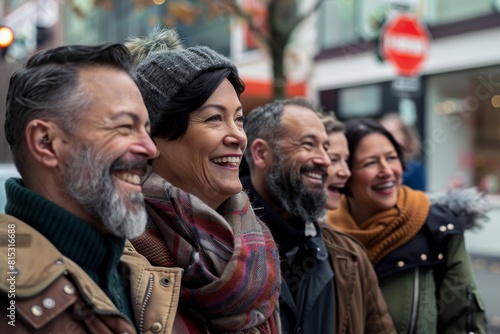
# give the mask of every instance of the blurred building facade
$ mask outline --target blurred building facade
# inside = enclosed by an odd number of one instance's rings
[[[252,36],[247,26],[240,20],[222,13],[214,2],[206,0],[181,1],[91,0],[0,0],[0,23],[8,22],[12,27],[16,35],[15,45],[9,50],[9,61],[0,62],[2,77],[0,81],[1,115],[5,112],[4,101],[10,75],[33,53],[48,47],[66,44],[92,44],[104,42],[125,42],[128,36],[145,36],[157,25],[175,26],[182,39],[184,46],[206,45],[234,60],[246,85],[246,89],[242,96],[242,102],[245,112],[272,100],[272,63],[269,55]],[[312,72],[315,40],[310,38],[310,33],[316,30],[314,17],[302,24],[293,35],[288,46],[285,60],[288,74],[288,79],[285,86],[287,96],[308,95],[307,84]],[[266,16],[265,8],[260,0],[242,0],[241,5],[256,15]],[[11,161],[4,139],[2,126],[0,142],[0,161]],[[297,1],[300,8],[308,9],[316,0]],[[51,24],[45,24],[48,28],[39,27],[45,16],[52,17]],[[37,43],[36,36],[44,33],[43,43]]]
[[[257,41],[253,39],[247,27],[240,21],[223,13],[215,2],[207,0],[179,1],[147,1],[119,0],[99,1],[108,5],[96,8],[94,0],[73,0],[71,6],[64,6],[64,18],[63,27],[65,44],[78,43],[95,43],[107,41],[125,42],[128,36],[145,36],[157,25],[175,26],[183,41],[184,46],[206,45],[234,60],[247,87],[242,97],[242,102],[245,110],[249,110],[261,104],[272,100],[272,86],[271,63],[268,56],[259,46]],[[290,79],[287,84],[287,95],[306,95],[306,76],[290,71]],[[242,0],[241,5],[258,16],[265,16],[265,6],[258,0]],[[292,43],[289,59],[299,59],[301,65],[306,62],[310,64],[313,54],[305,54]],[[307,0],[300,2],[303,7],[314,1]],[[300,69],[304,68],[293,63],[288,67]]]
[[[410,124],[416,126],[423,138],[423,154],[427,170],[429,191],[441,191],[453,186],[476,186],[491,193],[499,193],[500,172],[500,46],[497,41],[500,36],[500,0],[481,0],[472,2],[463,0],[423,0],[417,1],[353,0],[349,1],[325,1],[319,13],[317,34],[318,46],[310,88],[317,98],[327,109],[334,110],[341,120],[356,117],[378,117],[387,112],[396,111]],[[394,66],[380,59],[378,40],[380,28],[385,20],[398,11],[409,11],[416,14],[427,26],[432,36],[429,55],[418,78],[420,89],[414,92],[402,92],[395,89],[393,83],[397,76]]]
[[[9,48],[5,59],[0,59],[0,115],[5,115],[5,99],[10,76],[35,52],[48,48],[66,44],[94,44],[104,42],[115,42],[124,43],[129,35],[144,36],[157,25],[175,25],[182,37],[189,36],[183,40],[185,46],[204,44],[230,57],[230,21],[228,17],[216,16],[211,17],[209,13],[201,13],[194,11],[185,11],[186,8],[173,7],[171,1],[151,1],[148,5],[146,1],[118,0],[101,1],[87,0],[0,0],[0,25],[6,25],[14,31],[15,37],[14,44]],[[3,126],[0,126],[0,162],[12,162],[11,156],[4,138]],[[169,11],[181,11],[175,16],[169,15]],[[95,5],[101,2],[101,6]]]
[[[423,137],[424,161],[427,169],[429,190],[443,190],[452,185],[477,186],[491,193],[499,193],[500,173],[500,90],[500,47],[497,41],[500,36],[500,0],[361,0],[335,1],[325,0],[316,15],[304,21],[292,36],[286,52],[287,84],[288,95],[307,95],[318,101],[328,110],[333,110],[340,119],[365,116],[377,117],[387,112],[398,111],[408,123],[415,125]],[[92,44],[106,41],[123,42],[130,35],[144,36],[156,25],[175,25],[183,39],[184,46],[204,44],[234,59],[247,86],[243,98],[244,107],[247,111],[272,99],[272,66],[269,54],[258,45],[242,22],[221,14],[205,0],[194,0],[189,2],[155,1],[158,5],[141,6],[145,1],[120,0],[98,1],[109,5],[95,7],[96,0],[0,0],[0,24],[10,25],[16,34],[16,43],[9,51],[9,59],[0,62],[0,113],[4,112],[5,93],[10,75],[33,52],[51,46],[76,43]],[[393,81],[397,76],[393,66],[381,60],[379,55],[378,36],[381,26],[393,13],[401,9],[410,8],[427,26],[432,36],[429,56],[418,79],[421,88],[417,92],[402,93],[393,88]],[[244,6],[253,6],[254,15],[265,15],[265,7],[257,0],[243,0]],[[10,160],[6,145],[0,145],[0,161]],[[305,0],[296,2],[306,11],[316,0]],[[3,126],[0,135],[3,141]]]

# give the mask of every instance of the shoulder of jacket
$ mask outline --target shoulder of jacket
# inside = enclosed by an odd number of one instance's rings
[[[53,292],[54,287],[60,280],[67,281],[71,276],[71,280],[75,285],[79,293],[85,300],[90,301],[97,308],[105,311],[118,313],[116,307],[98,285],[75,263],[70,259],[62,255],[52,243],[41,234],[30,226],[14,217],[7,215],[0,215],[0,274],[1,278],[0,285],[0,294],[7,295],[11,289],[11,282],[15,281],[15,294],[17,298],[30,299],[45,295],[47,291]],[[65,292],[60,290],[61,295]]]
[[[480,228],[484,222],[488,220],[487,215],[490,209],[491,209],[490,204],[485,196],[475,188],[467,188],[463,189],[456,189],[443,193],[426,193],[431,203],[431,212],[438,220],[447,218],[451,220],[457,220],[457,222],[463,230],[478,228]]]
[[[59,252],[54,245],[38,232],[27,224],[9,215],[0,215],[0,277],[0,293],[2,300],[7,300],[6,310],[8,315],[12,310],[31,330],[36,331],[41,329],[55,318],[60,316],[79,301],[83,304],[83,289],[93,291],[87,294],[86,299],[94,302],[100,299],[104,294],[83,270]],[[114,306],[108,309],[117,310]]]
[[[329,225],[325,223],[321,223],[320,226],[322,230],[323,236],[325,243],[329,249],[333,247],[338,250],[344,250],[356,255],[359,256],[360,253],[365,254],[367,249],[356,239],[352,236],[344,232],[340,231]]]
[[[9,215],[2,214],[0,217],[0,275],[2,279],[0,282],[0,292],[4,293],[9,290],[9,285],[4,277],[16,276],[16,292],[19,297],[27,297],[35,295],[42,291],[46,288],[60,276],[64,274],[67,270],[66,262],[63,255],[57,250],[53,244],[37,231],[27,224]]]
[[[453,214],[448,207],[438,204],[431,204],[429,212],[423,228],[428,229],[434,237],[438,240],[442,239],[446,236],[452,234],[462,234],[465,230],[464,222],[462,220],[466,218],[462,218]]]

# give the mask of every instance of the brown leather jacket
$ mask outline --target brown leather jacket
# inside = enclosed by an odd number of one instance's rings
[[[335,275],[336,297],[340,304],[336,306],[335,333],[349,333],[356,334],[360,333],[371,334],[377,334],[396,333],[385,302],[378,284],[377,277],[362,245],[353,238],[346,234],[335,230],[331,227],[321,224],[325,245],[328,250]]]
[[[141,255],[137,253],[131,244],[127,242],[121,261],[121,271],[124,275],[124,283],[130,287],[133,312],[138,329],[124,316],[120,312],[106,295],[84,271],[72,261],[64,256],[42,235],[28,225],[9,215],[0,215],[0,333],[170,333],[178,303],[182,270],[178,268],[166,268],[154,267]]]

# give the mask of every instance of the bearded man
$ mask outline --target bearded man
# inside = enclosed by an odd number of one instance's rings
[[[94,46],[75,45],[58,47],[33,55],[23,67],[10,78],[5,121],[5,134],[21,178],[11,178],[5,184],[7,196],[6,215],[0,215],[0,271],[2,278],[0,285],[0,333],[44,333],[81,332],[103,333],[134,332],[154,328],[154,332],[168,332],[173,320],[168,317],[169,301],[179,293],[169,282],[174,277],[180,277],[180,269],[154,268],[128,244],[124,255],[126,239],[137,237],[144,231],[147,220],[140,182],[146,170],[147,160],[156,156],[156,148],[149,134],[148,114],[139,90],[131,77],[132,59],[127,48],[119,44],[103,44]]]
[[[283,278],[280,299],[280,316],[284,333],[322,333],[396,333],[379,289],[376,276],[363,247],[352,238],[319,222],[326,200],[324,185],[331,160],[327,154],[329,143],[327,134],[314,103],[304,98],[294,98],[288,100],[276,101],[255,109],[248,114],[244,127],[249,141],[245,156],[251,175],[242,178],[243,187],[248,191],[256,214],[268,225],[280,251]]]

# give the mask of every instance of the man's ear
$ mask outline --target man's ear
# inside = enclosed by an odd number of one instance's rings
[[[34,119],[28,123],[25,129],[25,134],[27,149],[31,154],[35,160],[48,167],[56,167],[59,161],[57,153],[54,149],[54,140],[57,132],[55,126],[52,122],[48,122],[38,119]]]
[[[265,140],[261,139],[255,139],[250,148],[250,151],[252,155],[253,165],[260,169],[266,169],[272,165],[273,159],[272,148]]]

